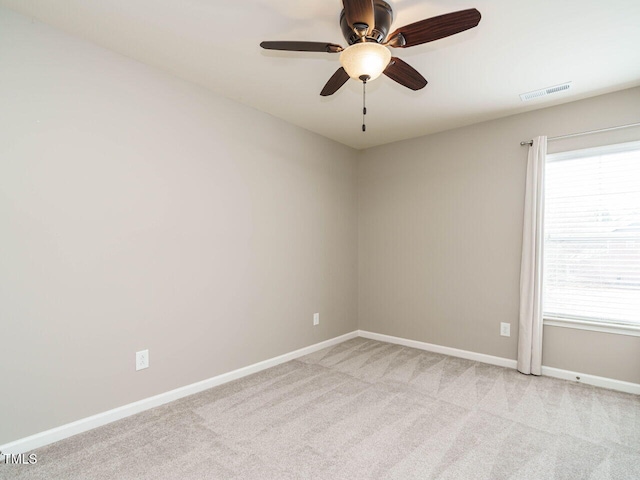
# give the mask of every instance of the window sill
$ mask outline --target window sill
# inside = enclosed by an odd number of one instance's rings
[[[546,317],[543,320],[543,326],[552,326],[556,327],[569,328],[599,332],[615,334],[640,337],[640,325],[629,325],[594,321],[573,319]]]

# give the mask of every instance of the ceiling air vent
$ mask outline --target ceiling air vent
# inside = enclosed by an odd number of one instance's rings
[[[571,85],[571,82],[566,82],[566,83],[537,90],[522,94],[520,94],[521,101],[526,101],[556,93],[570,89]]]

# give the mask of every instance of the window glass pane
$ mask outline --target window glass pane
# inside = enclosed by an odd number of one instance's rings
[[[640,146],[636,143],[631,148],[616,146],[594,150],[549,156],[546,166],[545,188],[544,275],[543,303],[545,316],[602,320],[621,323],[640,323]]]

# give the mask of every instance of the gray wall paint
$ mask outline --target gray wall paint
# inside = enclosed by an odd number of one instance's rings
[[[544,134],[554,136],[640,121],[640,87],[416,139],[371,149],[362,154],[359,163],[359,323],[361,329],[508,358],[516,359],[520,263],[527,148],[519,145],[520,141]],[[550,366],[640,383],[640,338],[546,327],[543,364]],[[564,142],[564,149],[592,146],[593,142],[624,141],[640,138],[640,132],[635,130]],[[511,323],[511,338],[499,336],[499,322]],[[560,151],[560,142],[551,142],[551,150]]]
[[[357,326],[357,187],[355,151],[80,40],[0,8],[0,322],[1,326],[0,371],[0,444],[226,372],[355,330]],[[134,351],[150,348],[150,369],[134,372]],[[321,312],[320,326],[312,327],[313,312]]]
[[[559,368],[576,372],[584,372],[603,377],[613,378],[640,383],[638,371],[640,370],[640,338],[638,337],[564,328],[549,326],[544,330],[543,359],[546,366]]]

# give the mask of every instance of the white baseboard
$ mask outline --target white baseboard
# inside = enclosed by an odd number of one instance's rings
[[[357,335],[366,338],[396,344],[418,349],[447,355],[485,363],[515,369],[517,365],[516,360],[479,353],[413,340],[382,334],[375,333],[367,331],[359,330]]]
[[[343,335],[269,359],[186,386],[182,387],[79,420],[5,444],[0,446],[0,451],[5,454],[21,454],[101,426],[165,404],[176,400],[208,389],[258,372],[348,340],[358,336],[358,332],[354,331]]]
[[[412,340],[360,330],[359,329],[358,336],[366,338],[401,345],[423,350],[467,359],[489,364],[515,369],[517,368],[517,361],[515,360],[458,349]],[[590,385],[633,394],[640,395],[640,384],[633,383],[609,378],[569,371],[551,367],[542,366],[542,375]]]
[[[571,381],[628,393],[633,394],[640,395],[640,384],[587,374],[564,370],[552,367],[542,366],[542,375]]]

